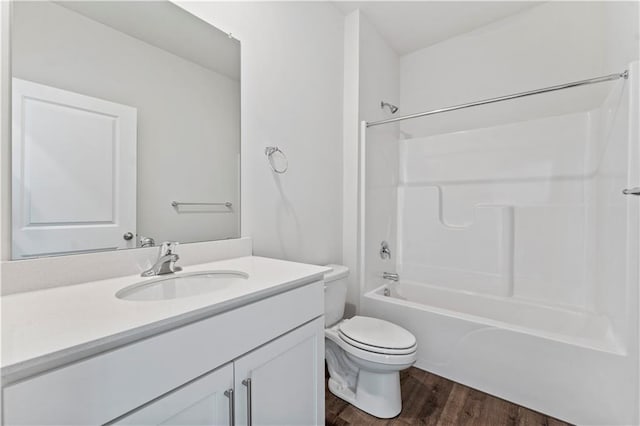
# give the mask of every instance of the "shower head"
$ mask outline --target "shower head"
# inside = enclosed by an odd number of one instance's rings
[[[380,105],[383,110],[385,106],[388,107],[391,113],[394,114],[398,111],[398,107],[392,104],[383,101],[382,100]]]

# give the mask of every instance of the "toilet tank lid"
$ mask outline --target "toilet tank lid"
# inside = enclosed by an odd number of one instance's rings
[[[329,264],[325,267],[331,268],[331,271],[326,272],[324,275],[324,281],[329,282],[344,278],[346,278],[349,274],[349,270],[346,266],[334,264]]]

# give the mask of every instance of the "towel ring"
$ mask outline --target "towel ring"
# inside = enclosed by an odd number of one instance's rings
[[[274,146],[270,146],[265,148],[265,155],[267,156],[271,169],[276,173],[281,174],[285,173],[288,169],[288,160],[286,156],[283,151],[278,148],[280,147]],[[284,160],[285,164],[283,168],[279,169],[274,165],[273,157],[272,156],[278,152]]]

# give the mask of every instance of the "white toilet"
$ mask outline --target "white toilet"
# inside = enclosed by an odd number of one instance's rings
[[[415,337],[405,329],[387,321],[361,316],[342,320],[346,300],[348,268],[338,265],[326,265],[333,270],[325,274],[325,355],[330,375],[329,389],[333,394],[366,412],[380,418],[391,418],[399,414],[402,408],[399,372],[411,366],[416,360],[417,345]]]

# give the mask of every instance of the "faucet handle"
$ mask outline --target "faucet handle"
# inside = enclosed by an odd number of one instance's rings
[[[381,259],[386,260],[391,258],[391,253],[388,242],[386,241],[382,241],[380,245],[380,250],[379,252]]]
[[[160,251],[160,256],[163,256],[173,254],[179,244],[179,242],[175,241],[166,241],[161,244]]]

